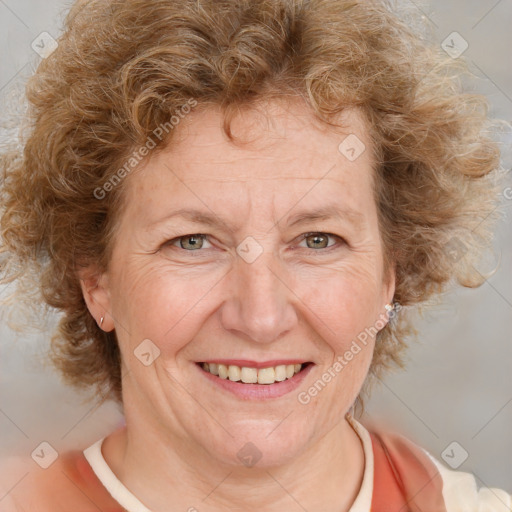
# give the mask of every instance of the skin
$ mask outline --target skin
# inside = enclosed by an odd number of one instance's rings
[[[173,145],[155,154],[125,180],[126,207],[120,217],[108,272],[95,276],[93,266],[81,284],[89,310],[107,332],[115,328],[123,357],[123,399],[127,426],[107,437],[102,448],[105,459],[119,479],[152,511],[179,510],[218,511],[225,510],[317,510],[338,512],[349,509],[360,489],[364,467],[364,455],[360,440],[345,418],[366,377],[374,348],[374,338],[306,405],[299,403],[297,394],[310,388],[351,345],[356,336],[385,316],[384,304],[393,301],[394,272],[384,273],[382,246],[372,185],[373,162],[368,134],[359,111],[347,110],[342,114],[343,130],[318,124],[301,101],[271,102],[242,112],[232,123],[233,134],[245,143],[231,144],[221,131],[222,114],[213,107],[192,112],[178,127]],[[202,376],[195,362],[218,358],[233,358],[261,361],[295,357],[315,364],[297,390],[269,400],[246,400],[221,389]],[[346,215],[290,226],[288,217],[328,205],[356,211],[353,222]],[[173,209],[193,208],[225,220],[229,227],[200,224],[180,218],[165,219]],[[346,135],[355,133],[367,149],[352,162],[337,149]],[[143,339],[150,339],[161,352],[151,365],[145,366],[133,354]],[[237,255],[236,248],[250,235],[264,251],[250,264]],[[236,454],[248,441],[255,445],[262,456],[254,467],[245,467]],[[195,234],[207,234],[201,249],[190,249],[190,238],[177,238]],[[310,232],[337,235],[317,240],[300,236]]]

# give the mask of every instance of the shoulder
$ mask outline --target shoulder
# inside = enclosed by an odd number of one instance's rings
[[[470,473],[452,470],[426,452],[435,465],[441,476],[443,481],[443,493],[448,511],[460,509],[469,511],[482,512],[512,512],[512,496],[507,492],[501,489],[489,487],[478,487],[475,476]]]
[[[510,494],[501,489],[482,487],[478,488],[475,477],[469,473],[451,470],[425,450],[405,437],[395,433],[370,431],[374,453],[374,494],[376,499],[394,488],[396,493],[402,495],[406,503],[414,510],[427,510],[439,512],[512,512],[512,498]]]
[[[98,479],[81,451],[71,451],[59,455],[56,461],[44,470],[31,461],[26,462],[14,461],[4,462],[0,474],[4,482],[8,479],[3,477],[9,476],[9,481],[13,480],[12,475],[16,475],[8,490],[2,489],[4,496],[0,502],[0,512],[29,512],[33,511],[42,512],[96,512],[100,509],[104,512],[123,512],[122,508],[113,499]]]

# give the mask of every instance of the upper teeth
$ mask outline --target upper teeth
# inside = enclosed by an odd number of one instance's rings
[[[244,383],[273,384],[273,383],[283,381],[292,377],[301,370],[302,364],[277,365],[279,366],[258,369],[250,367],[241,367],[234,365],[228,365],[213,363],[203,363],[202,368],[206,371],[223,379],[229,379],[231,381],[240,381]]]

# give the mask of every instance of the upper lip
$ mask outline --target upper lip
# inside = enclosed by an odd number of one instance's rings
[[[234,365],[241,367],[249,367],[258,369],[278,366],[280,365],[303,364],[311,361],[296,358],[294,359],[278,359],[263,361],[256,361],[237,359],[210,359],[202,361],[201,362],[218,364],[222,364],[227,366]]]

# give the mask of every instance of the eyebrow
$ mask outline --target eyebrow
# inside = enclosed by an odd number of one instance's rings
[[[363,214],[353,209],[334,205],[325,206],[309,211],[301,211],[287,218],[286,224],[290,227],[317,221],[323,221],[332,219],[343,220],[347,220],[359,228],[364,222],[365,218]],[[157,221],[151,225],[153,227],[174,218],[180,218],[198,224],[215,227],[221,227],[228,231],[234,231],[234,227],[224,220],[212,212],[204,212],[199,210],[183,208],[172,212]],[[276,222],[276,224],[281,224],[281,219]]]
[[[365,218],[363,214],[353,209],[334,205],[317,208],[314,211],[300,212],[288,218],[288,225],[292,226],[322,220],[328,220],[332,218],[339,220],[347,220],[359,228],[364,222]]]
[[[197,224],[201,224],[209,226],[220,226],[229,231],[232,229],[230,225],[212,212],[210,213],[204,212],[197,210],[184,208],[174,211],[164,217],[153,223],[150,225],[153,227],[160,224],[175,218],[180,218]]]

